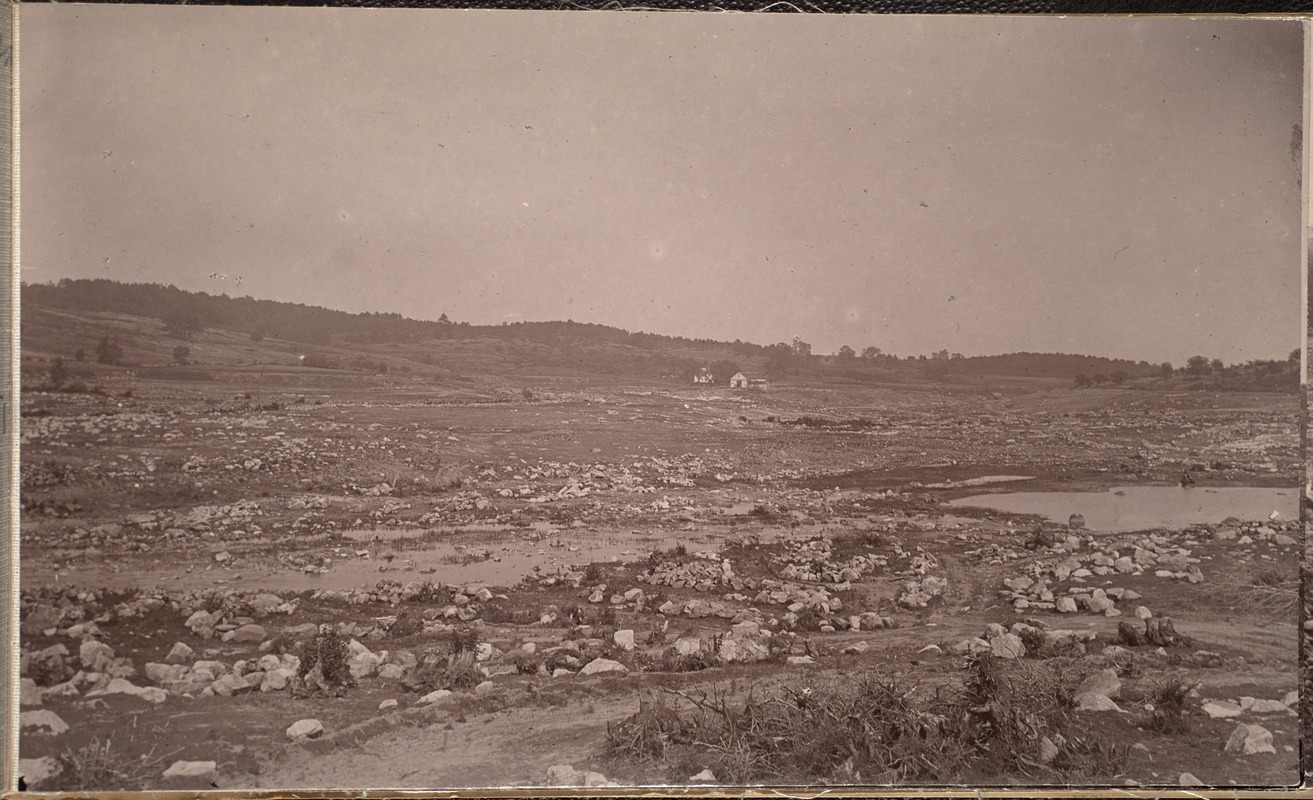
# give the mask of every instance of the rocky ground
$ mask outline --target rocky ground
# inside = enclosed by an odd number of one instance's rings
[[[626,387],[456,403],[368,395],[242,394],[164,384],[136,386],[130,398],[30,393],[23,405],[22,759],[28,785],[42,789],[529,785],[740,780],[724,759],[636,755],[615,746],[615,734],[662,697],[674,714],[691,713],[690,699],[721,690],[738,699],[779,684],[802,690],[869,671],[956,693],[981,657],[1015,670],[1061,670],[1070,684],[1059,716],[1095,731],[1110,748],[1101,760],[1086,759],[1093,745],[1046,716],[1012,774],[969,773],[978,782],[1285,785],[1297,780],[1297,522],[1289,517],[1220,520],[1184,528],[1108,533],[1031,517],[943,505],[954,498],[1009,487],[971,480],[994,475],[1028,476],[1027,489],[1173,485],[1189,470],[1197,488],[1299,484],[1295,398],[1134,391],[890,392],[799,390],[749,398]],[[513,546],[538,561],[507,581],[470,580],[480,570],[514,566]],[[822,774],[772,775],[773,783],[857,780],[842,759]],[[1161,708],[1175,686],[1182,697],[1168,724]],[[590,558],[590,541],[610,541],[604,557]],[[663,728],[670,754],[684,742]]]

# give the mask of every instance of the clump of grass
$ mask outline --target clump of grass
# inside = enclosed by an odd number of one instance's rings
[[[473,653],[477,647],[479,640],[477,631],[467,626],[456,626],[450,632],[448,636],[452,654]]]
[[[600,564],[594,563],[589,563],[585,569],[583,575],[584,582],[591,584],[595,584],[600,583],[603,579],[603,572]]]
[[[67,748],[59,758],[65,768],[56,781],[61,790],[86,791],[131,790],[145,786],[159,772],[161,759],[154,757],[153,752],[139,758],[133,758],[114,748],[112,737],[104,738],[94,737],[89,743],[75,750]]]
[[[1189,725],[1187,699],[1197,685],[1187,682],[1180,674],[1168,678],[1151,690],[1147,701],[1152,705],[1153,709],[1148,725],[1152,730],[1167,734],[1181,734],[1188,731]]]
[[[1007,662],[987,656],[968,660],[959,690],[931,692],[876,670],[819,681],[780,684],[763,690],[759,683],[742,692],[720,685],[693,694],[666,689],[661,703],[644,703],[636,715],[608,728],[605,753],[610,758],[662,762],[674,780],[686,780],[688,767],[710,768],[720,780],[732,783],[868,783],[945,782],[982,776],[1083,773],[1112,776],[1125,758],[1125,747],[1081,730],[1071,713],[1072,675],[1050,662]],[[1048,766],[1039,762],[1038,745],[1046,735],[1059,749]],[[672,697],[678,708],[664,702]]]
[[[431,654],[422,661],[408,682],[409,687],[422,693],[438,689],[460,690],[472,688],[484,680],[484,676],[476,663],[474,653],[468,650],[446,654]]]
[[[294,689],[297,695],[313,695],[342,696],[350,688],[355,687],[355,680],[349,669],[347,642],[341,635],[329,629],[304,642],[298,650],[300,664]]]
[[[615,607],[607,605],[600,608],[593,622],[594,625],[607,628],[614,628],[618,623],[617,613]]]
[[[396,620],[388,629],[388,633],[395,637],[402,638],[416,635],[423,630],[423,620],[421,616],[409,609],[405,609],[398,613]]]

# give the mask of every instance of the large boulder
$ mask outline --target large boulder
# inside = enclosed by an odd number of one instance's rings
[[[213,761],[176,761],[161,774],[164,779],[196,779],[207,781],[212,780],[217,770],[217,763]]]
[[[80,662],[84,671],[91,672],[105,672],[113,662],[115,657],[114,651],[109,645],[94,639],[87,639],[80,644],[79,653]]]
[[[1275,753],[1272,733],[1261,725],[1253,724],[1240,724],[1235,729],[1224,746],[1224,752],[1248,756],[1263,753]]]
[[[317,738],[323,735],[324,731],[324,727],[318,719],[308,718],[297,721],[286,729],[286,734],[288,738],[294,741]]]
[[[32,759],[20,758],[18,764],[18,774],[23,780],[29,790],[39,788],[42,783],[46,782],[62,773],[63,766],[59,759],[52,756],[45,756]]]
[[[268,633],[264,627],[253,623],[249,623],[241,626],[223,635],[223,640],[239,643],[259,643],[268,638]]]
[[[55,735],[61,734],[69,730],[69,726],[57,715],[53,711],[43,709],[39,710],[20,712],[20,728],[25,734],[40,733]]]
[[[1115,669],[1109,668],[1093,673],[1085,677],[1079,685],[1075,693],[1077,695],[1091,693],[1104,695],[1110,698],[1114,698],[1118,696],[1121,686],[1121,682]]]
[[[1019,636],[1011,633],[1005,633],[990,640],[991,650],[994,656],[1006,659],[1018,659],[1023,657],[1026,651],[1024,644]]]
[[[176,642],[164,659],[166,664],[185,664],[191,661],[194,657],[194,650],[183,642]]]
[[[123,678],[112,678],[104,687],[96,689],[87,693],[87,697],[92,697],[113,694],[123,694],[130,695],[154,704],[163,703],[167,698],[167,692],[160,688],[154,687],[139,687]]]
[[[603,658],[598,658],[591,661],[582,668],[579,674],[584,675],[589,675],[605,673],[616,673],[623,674],[628,672],[628,668],[616,661]]]

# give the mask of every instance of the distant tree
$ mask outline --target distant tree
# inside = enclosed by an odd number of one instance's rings
[[[1171,377],[1174,372],[1174,366],[1169,362],[1163,362],[1159,368],[1160,376],[1164,378]]]
[[[951,360],[962,360],[966,358],[962,353],[954,352],[950,357]]]
[[[1120,369],[1112,372],[1110,377],[1113,383],[1119,385],[1124,383],[1128,376],[1126,372]]]
[[[1211,371],[1215,373],[1220,374],[1225,370],[1225,364],[1220,358],[1213,358],[1210,363]]]
[[[838,358],[841,360],[850,360],[856,357],[856,352],[849,345],[843,345],[838,352]]]
[[[260,342],[264,340],[266,333],[262,327],[258,327],[251,331],[250,336],[251,341],[256,342]]]
[[[791,348],[794,354],[798,356],[802,356],[806,357],[811,355],[811,344],[804,342],[799,336],[794,336]]]
[[[163,324],[166,334],[172,338],[177,338],[190,341],[198,334],[202,332],[203,328],[195,317],[184,313],[174,313],[166,317]]]
[[[1287,362],[1291,364],[1296,364],[1300,363],[1302,356],[1300,349],[1295,349],[1288,355]]]
[[[184,345],[179,345],[172,349],[172,356],[175,362],[181,365],[187,364],[190,354],[190,348]]]
[[[1201,355],[1197,355],[1189,358],[1187,362],[1186,372],[1191,375],[1201,376],[1211,373],[1211,361],[1206,357]]]
[[[719,360],[710,365],[709,369],[715,377],[716,384],[720,386],[728,386],[730,380],[736,373],[740,372],[739,366],[734,362],[726,360]]]
[[[81,348],[77,348],[74,353],[74,360],[78,362],[84,362],[86,358],[84,350]]]
[[[790,346],[784,343],[780,343],[769,348],[769,353],[764,365],[764,371],[767,379],[773,381],[781,380],[789,374],[793,356]]]
[[[1096,373],[1091,377],[1092,382],[1096,385],[1100,385],[1108,382],[1109,378],[1106,374],[1102,373]]]
[[[59,388],[69,379],[69,372],[62,357],[56,357],[52,363],[48,375],[48,380],[52,387]]]
[[[949,357],[949,352],[946,348],[941,350],[934,353],[931,357],[937,360],[947,360]]]
[[[438,323],[446,325],[452,324],[451,323],[447,315],[444,313],[439,316]]]
[[[102,364],[111,365],[116,365],[121,361],[123,353],[121,348],[116,340],[112,340],[107,336],[103,336],[99,342],[97,348],[97,361]]]
[[[870,360],[878,358],[882,352],[881,348],[872,346],[864,347],[861,353],[861,358]]]
[[[1082,374],[1076,376],[1074,380],[1075,385],[1080,388],[1087,388],[1092,385],[1092,381],[1089,376]]]

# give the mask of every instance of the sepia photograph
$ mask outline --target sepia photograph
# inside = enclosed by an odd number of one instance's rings
[[[774,787],[1291,787],[1300,783],[1302,505],[1311,486],[1301,449],[1307,292],[1306,20],[1271,18],[905,16],[44,4],[21,7],[20,589],[19,788],[37,793],[175,790],[261,791],[403,789],[477,792]]]

